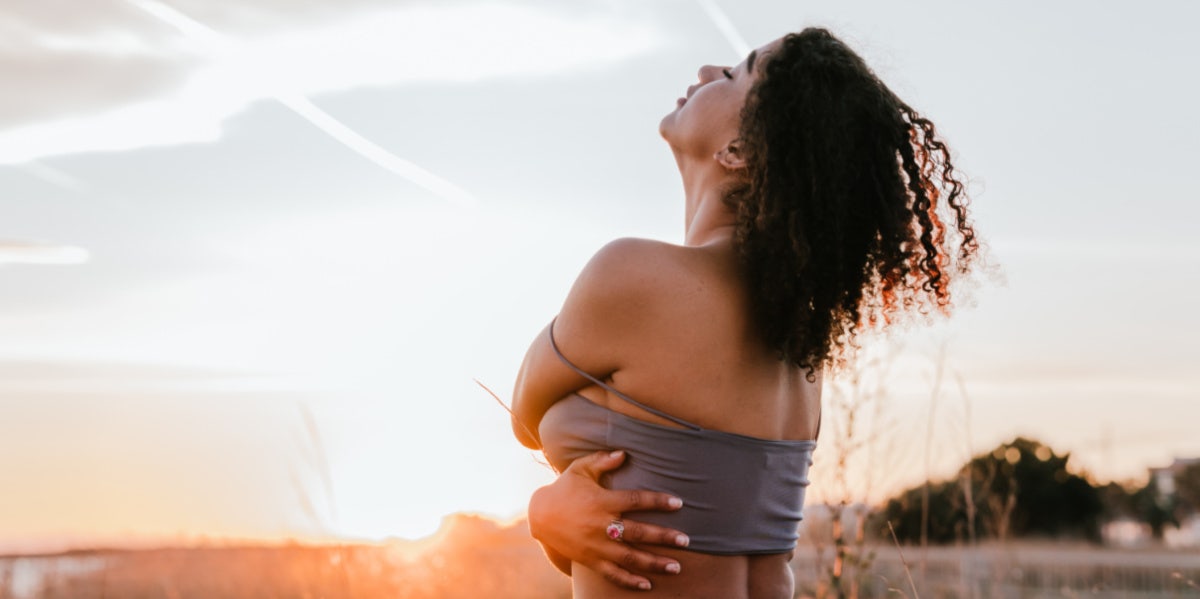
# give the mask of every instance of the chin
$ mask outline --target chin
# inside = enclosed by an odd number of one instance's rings
[[[673,111],[663,117],[660,121],[658,129],[659,133],[662,138],[670,143],[672,138],[672,130],[676,114],[677,111]]]

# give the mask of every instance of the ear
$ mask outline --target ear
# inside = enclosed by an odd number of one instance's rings
[[[740,140],[735,139],[722,149],[714,154],[714,159],[728,170],[738,170],[746,168],[746,163],[741,151],[742,144]]]

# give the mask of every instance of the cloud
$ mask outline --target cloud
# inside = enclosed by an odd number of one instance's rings
[[[90,255],[86,249],[74,246],[37,242],[13,240],[0,240],[0,266],[8,264],[61,264],[66,265],[87,263]]]
[[[73,381],[94,384],[103,381],[169,381],[192,382],[214,379],[246,378],[256,376],[249,372],[164,364],[110,361],[26,359],[22,360],[0,359],[0,386],[7,389],[33,383]]]
[[[61,3],[58,14],[73,13],[61,1],[38,4],[25,0],[0,22],[0,32],[14,33],[0,44],[0,64],[13,79],[7,83],[20,97],[0,101],[0,163],[19,163],[41,157],[80,152],[117,151],[159,145],[210,142],[220,138],[222,122],[258,100],[291,95],[308,97],[362,87],[425,82],[465,84],[491,78],[539,76],[622,61],[654,48],[662,38],[650,24],[601,12],[574,12],[510,3],[407,4],[310,2],[307,9],[292,15],[283,2],[175,2],[168,5],[222,34],[219,38],[188,37],[138,6],[137,0],[102,0],[69,17],[57,17],[50,9]]]
[[[0,395],[35,394],[55,395],[81,393],[161,392],[226,393],[270,393],[289,388],[289,380],[241,369],[224,369],[145,362],[34,357],[22,359],[0,359]]]
[[[715,0],[698,0],[698,3],[729,44],[738,58],[748,55],[751,48],[727,14]]]
[[[33,176],[47,183],[72,192],[81,193],[87,191],[87,186],[83,183],[71,175],[61,170],[49,166],[36,161],[30,161],[23,164],[18,167]]]
[[[185,81],[187,61],[164,56],[128,56],[96,54],[81,55],[77,53],[51,50],[31,56],[0,55],[0,70],[12,83],[11,92],[0,95],[0,128],[9,128],[72,115],[94,113],[118,107],[134,98],[154,96],[178,87]]]
[[[126,103],[132,98],[151,96],[179,86],[194,61],[168,31],[140,18],[136,9],[122,0],[93,0],[83,3],[55,0],[14,0],[5,4],[5,11],[0,14],[0,70],[4,75],[7,93],[0,97],[0,129],[77,114],[101,111]]]
[[[1145,241],[1129,240],[1118,240],[1023,238],[1004,238],[995,240],[991,245],[1004,257],[1032,258],[1044,258],[1052,256],[1057,259],[1071,259],[1106,262],[1133,262],[1152,261],[1160,263],[1183,262],[1187,263],[1200,261],[1200,244],[1162,240]]]

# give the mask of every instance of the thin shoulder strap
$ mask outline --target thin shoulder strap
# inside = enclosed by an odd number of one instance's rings
[[[690,429],[703,431],[702,427],[670,415],[639,402],[624,394],[580,368],[567,359],[560,351],[554,338],[554,328],[556,318],[549,324],[549,330],[551,346],[560,360],[569,367],[592,382],[607,390],[623,400],[650,413]]]

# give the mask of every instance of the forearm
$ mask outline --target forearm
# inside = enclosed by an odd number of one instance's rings
[[[530,535],[541,545],[546,556],[557,569],[570,576],[576,563],[585,571],[595,571],[611,582],[628,589],[641,589],[650,582],[639,573],[677,574],[680,566],[676,560],[649,552],[634,544],[687,546],[686,537],[681,532],[624,519],[624,538],[628,543],[615,542],[609,538],[607,527],[613,520],[622,519],[625,512],[644,510],[673,511],[682,506],[680,500],[665,494],[641,490],[616,492],[603,488],[598,481],[603,474],[619,467],[625,458],[624,451],[596,452],[578,458],[552,483],[539,488],[530,497],[527,514]]]
[[[571,560],[547,543],[541,534],[538,534],[540,521],[541,512],[537,509],[539,504],[531,497],[530,509],[528,513],[527,520],[530,530],[530,534],[542,549],[547,558],[556,569],[570,577],[571,575]],[[542,490],[540,489],[534,493],[535,497]]]
[[[539,543],[551,563],[561,572],[571,577],[571,571],[572,561],[556,551],[544,543]]]

